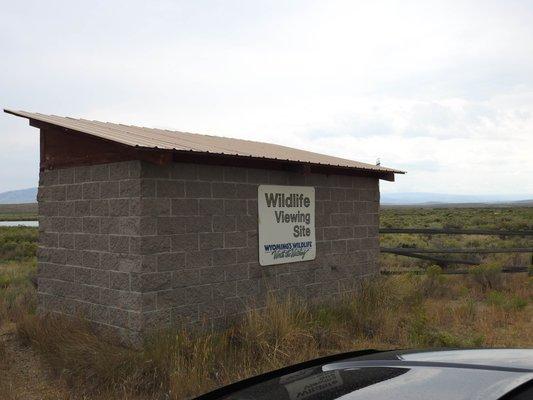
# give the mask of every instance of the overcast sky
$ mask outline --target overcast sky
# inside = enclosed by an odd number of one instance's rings
[[[533,1],[286,1],[36,1],[0,1],[0,106],[61,115],[267,141],[372,163],[379,157],[383,165],[408,170],[393,183],[383,182],[383,192],[435,192],[465,194],[533,194]],[[0,117],[0,191],[36,186],[38,170],[38,131],[22,119],[3,113]]]

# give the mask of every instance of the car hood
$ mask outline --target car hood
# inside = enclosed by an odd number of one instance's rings
[[[409,351],[382,352],[354,357],[338,358],[334,361],[318,362],[315,366],[293,369],[288,373],[270,373],[254,379],[253,383],[235,386],[229,391],[217,391],[220,395],[201,397],[207,399],[246,400],[280,399],[285,400],[318,400],[341,399],[345,400],[380,399],[498,399],[524,383],[533,379],[533,350],[517,349],[484,349],[479,350]]]
[[[416,361],[439,362],[455,364],[465,364],[480,365],[498,367],[522,368],[533,369],[533,349],[468,349],[470,350],[420,351],[413,351],[395,352],[397,358],[406,361]]]

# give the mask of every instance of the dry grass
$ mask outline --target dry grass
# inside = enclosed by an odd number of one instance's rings
[[[31,249],[17,245],[33,242],[35,234],[25,235],[25,228],[9,228],[3,230],[5,240],[0,243],[4,260],[0,262],[0,392],[6,399],[69,398],[178,399],[191,397],[228,383],[287,365],[329,354],[366,348],[472,347],[533,347],[533,279],[525,274],[503,276],[499,271],[501,260],[492,260],[486,265],[473,269],[470,276],[444,276],[438,267],[429,266],[424,276],[404,275],[378,278],[363,283],[357,293],[322,306],[311,306],[294,299],[281,302],[271,298],[265,310],[249,312],[243,321],[222,332],[210,332],[199,335],[184,330],[155,333],[139,350],[124,348],[112,340],[101,340],[84,321],[59,318],[43,318],[35,315],[35,291],[30,279],[35,272],[35,262]]]
[[[55,378],[66,383],[72,393],[87,398],[161,398],[166,395],[173,399],[189,398],[228,383],[287,365],[333,353],[370,348],[473,347],[533,347],[533,317],[533,280],[525,274],[500,276],[498,289],[488,288],[478,276],[456,277],[444,276],[434,267],[426,276],[403,275],[377,279],[362,284],[357,294],[348,296],[328,305],[310,306],[293,299],[281,302],[271,298],[265,310],[250,312],[243,321],[222,332],[195,334],[185,331],[159,332],[148,339],[140,350],[124,348],[110,340],[101,340],[84,321],[59,318],[43,318],[33,315],[31,297],[22,292],[34,290],[27,286],[20,294],[23,298],[4,315],[16,324],[20,343],[34,350]]]

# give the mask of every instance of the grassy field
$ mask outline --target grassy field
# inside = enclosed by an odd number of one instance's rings
[[[382,228],[442,228],[471,229],[476,228],[500,230],[533,230],[533,207],[499,208],[450,208],[446,209],[416,208],[407,207],[397,208],[391,208],[387,207],[381,211],[380,224]],[[428,248],[434,249],[451,248],[497,248],[532,247],[533,243],[532,237],[525,237],[511,236],[507,237],[476,235],[426,235],[404,234],[382,234],[381,239],[381,247]],[[460,255],[460,258],[474,260],[479,257],[484,263],[495,263],[503,267],[528,267],[531,263],[531,254],[525,253],[504,254]],[[422,269],[428,267],[433,262],[389,254],[382,254],[380,259],[382,270]]]
[[[184,331],[161,332],[148,339],[139,350],[125,348],[111,341],[102,341],[84,322],[54,318],[43,319],[35,315],[35,289],[30,280],[35,273],[35,228],[0,228],[0,391],[6,399],[49,399],[66,398],[109,399],[121,398],[132,399],[189,398],[219,386],[256,374],[323,355],[359,349],[374,348],[380,349],[442,347],[533,347],[533,279],[526,274],[500,274],[502,261],[489,259],[467,276],[443,276],[439,267],[429,266],[425,275],[406,274],[379,278],[362,283],[358,295],[343,298],[334,303],[314,307],[294,300],[282,302],[271,299],[264,313],[249,313],[245,320],[224,331],[193,335]],[[466,211],[457,219],[451,210],[403,210],[385,210],[382,222],[405,227],[439,226],[447,221],[461,221],[463,227],[497,226],[501,222],[520,225],[530,229],[531,210],[506,210],[502,215],[488,213],[486,209]],[[440,238],[408,238],[420,246],[435,246]],[[468,236],[464,242],[455,237],[458,246],[474,245]],[[492,239],[479,237],[482,246],[490,245]],[[386,258],[381,262],[390,269],[396,265],[388,265]],[[415,261],[402,257],[408,266]],[[474,226],[475,217],[484,221]],[[399,239],[384,237],[383,242]]]
[[[33,221],[38,219],[37,214],[37,203],[29,203],[27,204],[0,204],[0,221]]]

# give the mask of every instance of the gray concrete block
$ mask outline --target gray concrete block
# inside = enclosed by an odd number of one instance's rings
[[[180,181],[170,180],[157,180],[156,185],[156,196],[159,198],[180,198],[184,197],[185,193],[185,186],[184,182]]]
[[[213,257],[213,261],[215,265],[222,265],[235,264],[237,261],[237,254],[235,249],[217,249],[212,251]]]
[[[247,170],[243,168],[233,167],[226,167],[224,168],[223,169],[223,180],[226,182],[246,182],[247,178]]]
[[[109,177],[111,181],[126,179],[130,178],[130,164],[126,162],[119,162],[117,163],[113,163],[109,164]]]
[[[139,236],[141,232],[140,231],[140,217],[120,217],[118,220],[119,231],[118,232],[119,234],[133,236]]]
[[[211,198],[211,183],[209,182],[189,181],[185,181],[185,196],[189,198]]]
[[[185,268],[185,252],[172,252],[170,253],[166,253],[158,254],[157,259],[158,271],[162,272],[165,271],[171,271],[180,270]]]
[[[91,215],[90,210],[90,205],[91,205],[90,201],[86,200],[80,200],[75,202],[75,213],[77,217],[82,217],[89,216]]]
[[[257,217],[245,215],[237,215],[236,218],[236,230],[239,231],[244,231],[257,230]]]
[[[40,247],[38,252],[39,268],[39,309],[75,315],[78,310],[105,330],[113,330],[124,338],[139,338],[152,327],[180,323],[202,323],[208,326],[222,326],[249,309],[265,307],[268,292],[280,296],[300,296],[311,301],[326,301],[352,289],[358,278],[378,273],[379,242],[378,238],[379,190],[376,179],[289,172],[176,163],[158,166],[136,161],[44,172],[40,174]],[[263,267],[258,264],[257,184],[314,185],[316,196],[316,220],[317,258],[309,262]]]
[[[75,234],[75,249],[78,250],[90,250],[91,248],[91,235],[89,234]]]
[[[61,248],[74,249],[75,245],[74,234],[70,233],[60,233],[58,236],[58,240],[57,247]]]
[[[224,233],[224,247],[227,248],[238,248],[247,247],[247,232],[235,231],[237,232],[228,232]]]
[[[171,239],[171,243],[172,251],[192,251],[199,250],[199,241],[198,234],[192,233],[184,234],[172,235]]]
[[[203,215],[224,215],[224,201],[221,199],[199,199],[198,202],[198,214]]]
[[[129,236],[119,235],[110,235],[109,238],[109,251],[113,253],[129,253],[129,241],[130,237]]]
[[[66,187],[66,200],[79,200],[83,199],[83,185],[81,184],[71,184]]]
[[[129,199],[112,199],[108,201],[109,207],[109,216],[114,217],[125,216],[129,216]]]
[[[185,288],[186,296],[187,303],[191,304],[211,302],[212,298],[212,285],[201,285],[199,286],[193,286]]]
[[[289,176],[288,175],[285,171],[275,170],[270,170],[268,179],[269,180],[269,184],[276,185],[287,185]]]
[[[171,289],[172,287],[172,276],[170,272],[156,272],[158,273],[136,274],[131,274],[131,284],[132,290],[139,292],[154,292]]]
[[[128,328],[129,326],[129,311],[111,307],[110,309],[109,307],[109,323],[110,325],[122,328]]]
[[[128,291],[130,290],[130,277],[129,273],[110,271],[110,288],[112,289]]]
[[[166,179],[170,179],[170,170],[167,166],[148,163],[143,163],[141,171],[141,178]]]
[[[156,235],[157,233],[157,218],[155,217],[141,217],[140,220],[140,233],[141,231],[143,235]]]
[[[59,234],[56,232],[42,232],[39,236],[39,244],[44,247],[58,247],[59,239]]]
[[[100,251],[105,252],[109,251],[109,235],[91,234],[90,237],[90,250]]]
[[[200,250],[205,250],[220,249],[224,247],[224,235],[221,233],[199,233],[199,246]]]
[[[225,265],[223,268],[225,272],[226,277],[226,281],[235,281],[249,278],[248,277],[249,269],[247,263],[242,263],[238,264]]]
[[[190,251],[186,253],[186,268],[205,267],[212,265],[212,256],[211,252],[197,251]]]
[[[110,273],[109,271],[93,269],[92,271],[91,269],[91,277],[90,284],[93,286],[97,286],[101,288],[109,288],[110,284]]]
[[[133,255],[118,255],[118,271],[129,273],[136,272],[143,272],[142,260],[142,256],[138,255]]]
[[[218,167],[210,165],[198,165],[198,179],[201,181],[223,181],[223,168]]]
[[[236,296],[237,290],[237,281],[231,281],[227,282],[223,282],[217,283],[213,285],[213,301],[219,301],[227,298],[231,298]]]
[[[191,286],[200,285],[200,268],[195,268],[193,269],[183,269],[176,271],[172,271],[172,288],[186,287]]]
[[[216,182],[211,182],[212,192],[212,197],[222,199],[231,199],[236,197],[237,191],[236,184],[232,183]]]
[[[199,210],[199,199],[172,199],[171,207],[172,215],[181,216],[191,216],[198,215]],[[162,216],[162,213],[157,214]],[[204,201],[203,199],[200,201]]]
[[[39,177],[39,185],[42,186],[50,186],[59,184],[59,170],[45,170],[40,172]]]
[[[186,180],[194,180],[198,179],[198,166],[195,164],[175,163],[170,166],[171,179]]]
[[[99,181],[108,181],[110,178],[110,171],[109,164],[101,164],[99,165],[94,165],[90,167],[91,171],[91,180],[96,182]]]
[[[82,228],[84,233],[100,234],[100,228],[101,218],[97,217],[83,217],[82,222]]]
[[[236,230],[236,217],[234,216],[214,216],[212,220],[213,231],[216,232],[231,232]]]
[[[100,197],[100,183],[96,182],[87,182],[82,185],[82,195],[84,200],[99,199]]]
[[[191,216],[186,218],[186,233],[199,233],[212,232],[212,218],[209,216]],[[176,233],[181,233],[180,231]]]
[[[141,181],[137,179],[129,179],[127,180],[121,180],[119,183],[119,191],[120,197],[128,198],[135,197],[139,197],[141,194]]]
[[[181,217],[159,217],[157,220],[157,231],[158,235],[167,235],[182,234],[186,232],[186,224],[188,220],[188,217],[184,217],[180,216]]]
[[[113,217],[99,217],[100,225],[100,233],[103,234],[119,234],[121,230],[120,227],[120,222],[119,218]]]
[[[225,270],[219,266],[214,266],[216,267],[212,267],[204,268],[200,269],[200,284],[210,284],[215,283],[224,282],[225,278]]]
[[[238,199],[233,200],[229,199],[231,200],[224,200],[224,214],[227,215],[237,215],[235,216],[243,215],[247,215],[247,204],[246,200]]]
[[[140,216],[155,216],[153,217],[161,216],[171,216],[171,206],[174,201],[178,202],[182,199],[177,200],[173,200],[165,198],[140,198]]]
[[[269,171],[264,169],[248,169],[247,172],[247,183],[264,184],[268,184],[269,182]]]

